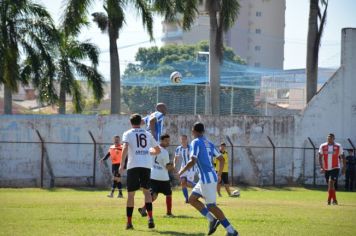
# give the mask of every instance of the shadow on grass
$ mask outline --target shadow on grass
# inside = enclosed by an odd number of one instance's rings
[[[186,233],[174,231],[156,231],[157,233],[165,235],[170,235],[185,236],[202,236],[206,234],[202,233]]]

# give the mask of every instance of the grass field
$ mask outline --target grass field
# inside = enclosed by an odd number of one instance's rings
[[[107,198],[107,190],[57,188],[52,190],[32,189],[0,189],[0,235],[137,235],[141,236],[148,235],[190,235],[195,236],[206,235],[207,229],[207,221],[189,205],[183,203],[183,196],[178,189],[174,191],[173,200],[173,212],[177,218],[165,218],[165,199],[162,194],[154,204],[154,215],[156,226],[155,230],[148,230],[147,225],[147,219],[140,216],[137,211],[137,206],[142,205],[143,199],[141,191],[137,193],[133,219],[134,231],[125,231],[126,217],[126,199]],[[232,224],[237,228],[241,235],[319,235],[356,235],[356,193],[342,192],[337,193],[339,206],[326,206],[326,190],[298,188],[242,188],[240,198],[230,198],[225,195],[218,199],[218,203]],[[221,225],[214,235],[225,235],[225,231]]]

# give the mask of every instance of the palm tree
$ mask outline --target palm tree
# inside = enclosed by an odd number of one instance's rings
[[[310,0],[309,18],[308,25],[307,48],[306,75],[307,73],[307,102],[309,102],[317,92],[318,63],[319,51],[320,44],[323,31],[326,21],[328,2],[328,0]],[[322,13],[322,5],[324,9]]]
[[[152,14],[149,8],[148,2],[145,0],[104,0],[103,6],[105,13],[100,12],[93,14],[94,20],[102,31],[106,31],[108,32],[110,48],[110,69],[111,91],[111,114],[120,114],[121,107],[120,100],[121,102],[120,83],[120,70],[119,57],[117,45],[117,41],[119,37],[119,33],[125,22],[125,13],[124,9],[128,6],[133,6],[141,15],[143,25],[145,26],[151,38],[153,34],[152,30],[153,21]],[[66,33],[73,32],[78,32],[82,24],[85,24],[85,19],[88,13],[89,6],[95,1],[93,0],[69,0],[65,9],[63,25]]]
[[[209,47],[209,90],[211,91],[210,106],[212,109],[211,113],[216,115],[220,113],[220,65],[223,59],[223,34],[234,25],[238,15],[240,6],[238,0],[171,0],[169,1],[157,0],[152,2],[157,11],[164,15],[165,20],[173,22],[177,19],[177,15],[182,14],[181,21],[183,30],[189,30],[195,19],[198,14],[198,9],[199,5],[205,4],[205,8],[210,18]]]
[[[56,64],[57,74],[57,79],[60,86],[59,99],[59,114],[66,114],[66,94],[72,95],[72,100],[75,113],[81,113],[83,109],[83,100],[80,83],[77,79],[78,76],[87,80],[89,86],[93,92],[94,98],[98,102],[103,98],[103,77],[97,70],[99,50],[96,46],[87,41],[85,42],[81,42],[75,39],[75,36],[71,35],[66,35],[64,31],[60,32],[59,56]],[[92,65],[88,65],[82,62],[88,59]]]
[[[3,84],[4,88],[4,114],[12,114],[12,93],[18,91],[19,82],[26,85],[32,81],[36,87],[40,89],[40,99],[53,101],[55,98],[53,82],[54,73],[54,67],[51,55],[50,46],[57,41],[56,32],[52,19],[49,14],[43,7],[28,0],[1,0],[0,5],[0,85]],[[40,82],[44,76],[48,81],[45,83]]]

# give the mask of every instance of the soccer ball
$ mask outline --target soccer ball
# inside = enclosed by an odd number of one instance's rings
[[[182,78],[182,76],[180,72],[176,71],[175,71],[171,73],[170,78],[170,79],[172,83],[180,83]]]
[[[240,197],[240,191],[239,190],[235,190],[231,193],[231,197]]]

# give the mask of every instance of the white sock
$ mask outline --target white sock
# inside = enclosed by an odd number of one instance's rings
[[[235,230],[231,224],[226,228],[226,229],[228,233],[234,233]]]

